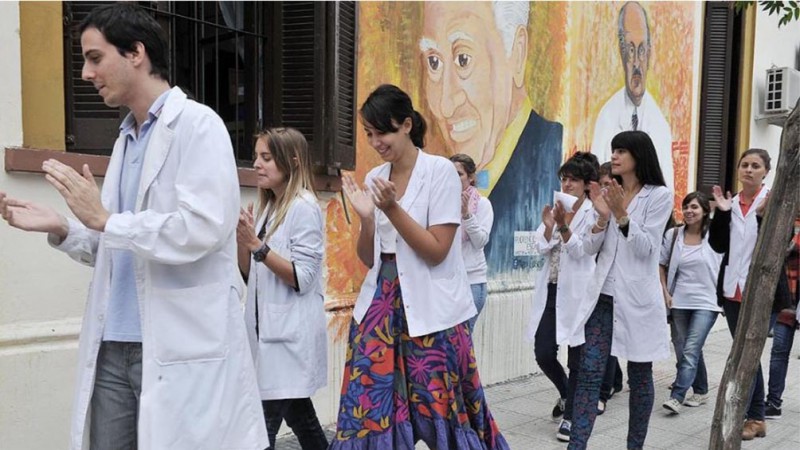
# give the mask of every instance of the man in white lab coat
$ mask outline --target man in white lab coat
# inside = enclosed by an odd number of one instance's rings
[[[159,24],[144,11],[130,4],[114,4],[95,8],[80,25],[84,79],[92,82],[108,107],[126,106],[131,111],[121,125],[101,193],[86,165],[80,173],[54,159],[43,162],[46,179],[61,193],[77,220],[68,219],[49,208],[0,194],[0,211],[9,224],[22,230],[47,232],[49,243],[78,261],[95,267],[80,338],[78,376],[69,448],[114,449],[262,449],[267,447],[267,438],[240,301],[243,286],[236,267],[235,232],[238,218],[239,186],[230,138],[222,121],[214,111],[189,99],[179,88],[170,88],[167,78],[167,44]]]

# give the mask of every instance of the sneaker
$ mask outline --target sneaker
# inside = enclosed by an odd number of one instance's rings
[[[663,407],[668,410],[672,413],[675,414],[679,414],[681,409],[681,402],[674,398],[670,398],[662,404]]]
[[[771,420],[779,420],[782,414],[781,407],[776,406],[771,402],[767,402],[765,410],[765,418]]]
[[[690,407],[697,407],[705,404],[708,400],[708,394],[693,394],[690,396],[685,398],[683,405]]]
[[[604,400],[599,400],[597,408],[597,415],[601,415],[605,412],[606,408],[606,401]]]
[[[571,425],[571,421],[567,420],[561,420],[556,436],[559,441],[566,442],[570,442]]]
[[[566,399],[559,398],[556,403],[552,411],[552,416],[553,420],[557,420],[561,417],[562,417],[565,409],[566,403]]]

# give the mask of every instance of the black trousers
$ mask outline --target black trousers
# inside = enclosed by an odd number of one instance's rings
[[[275,445],[276,437],[284,419],[298,439],[303,450],[327,450],[328,442],[326,437],[317,417],[311,398],[296,399],[266,400],[262,401],[262,408],[264,413],[270,446],[270,449],[276,450]]]

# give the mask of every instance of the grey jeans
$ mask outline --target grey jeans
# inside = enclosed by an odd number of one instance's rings
[[[137,427],[142,375],[142,343],[103,341],[97,357],[95,382],[91,403],[90,449],[95,450],[137,450]]]

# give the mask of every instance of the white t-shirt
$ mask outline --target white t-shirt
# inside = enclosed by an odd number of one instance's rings
[[[703,243],[695,245],[683,245],[679,264],[677,268],[674,291],[672,295],[673,300],[672,309],[695,309],[720,311],[717,301],[716,290],[716,280],[711,279],[703,254]]]

